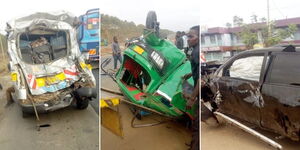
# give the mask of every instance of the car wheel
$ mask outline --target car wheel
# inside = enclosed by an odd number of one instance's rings
[[[219,120],[217,118],[211,110],[206,107],[202,102],[201,105],[201,121],[205,123],[210,126],[219,126],[220,124]]]
[[[88,107],[89,103],[89,99],[87,98],[77,98],[76,101],[76,108],[79,109],[86,109]]]

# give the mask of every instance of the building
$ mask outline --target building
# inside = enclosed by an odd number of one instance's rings
[[[242,27],[234,27],[230,28],[222,27],[215,27],[213,28],[208,28],[201,31],[201,51],[204,52],[206,60],[208,61],[217,60],[222,61],[228,58],[241,51],[246,50],[246,46],[242,43],[242,40],[235,34],[242,31]],[[296,44],[300,44],[300,17],[296,17],[298,18],[291,18],[279,20],[274,20],[275,28],[287,28],[289,24],[296,24],[298,28],[298,29],[294,34],[294,35],[289,38],[285,39],[282,43],[286,43],[291,42]],[[250,27],[253,28],[259,29],[266,25],[266,21],[261,23],[257,23],[249,24]],[[258,31],[257,35],[260,42],[260,47],[262,43],[261,37],[259,32]]]

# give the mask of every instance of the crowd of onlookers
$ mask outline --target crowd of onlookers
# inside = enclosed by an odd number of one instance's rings
[[[188,44],[188,39],[187,35],[184,31],[180,32],[182,31],[177,31],[176,33],[175,40],[175,44],[178,49],[183,50],[187,55],[188,47],[189,47]]]

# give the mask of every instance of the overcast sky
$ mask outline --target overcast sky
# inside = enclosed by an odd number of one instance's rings
[[[134,22],[137,24],[145,24],[148,11],[152,10],[156,11],[158,21],[160,22],[160,27],[168,29],[175,31],[187,31],[191,27],[195,25],[199,25],[200,19],[200,7],[201,3],[200,0],[117,0],[119,1],[111,0],[98,0],[101,2],[100,9],[101,13],[108,14],[113,16],[117,16],[120,19]]]
[[[98,8],[96,7],[101,5],[100,4],[99,0],[90,0],[80,1],[80,3],[74,3],[77,1],[63,0],[53,0],[49,1],[33,0],[8,0],[4,2],[6,3],[2,3],[0,7],[0,32],[2,33],[6,26],[6,22],[16,17],[22,17],[22,15],[26,14],[30,14],[36,12],[43,12],[52,11],[65,10],[70,12],[77,16],[83,14],[89,9]]]
[[[267,18],[267,0],[225,0],[227,1],[219,0],[201,0],[200,15],[200,23],[202,26],[205,25],[209,27],[221,26],[225,27],[225,24],[228,22],[232,23],[232,18],[236,15],[243,18],[246,23],[251,22],[250,17],[251,15],[256,14],[259,18],[263,17]],[[283,19],[287,17],[289,18],[294,17],[300,17],[300,0],[269,0],[270,6],[270,17],[272,20],[277,19]]]
[[[148,11],[152,10],[156,11],[158,19],[160,23],[161,28],[166,28],[174,31],[181,30],[187,30],[191,27],[195,25],[199,25],[200,19],[200,0],[190,0],[186,1],[182,0],[116,0],[86,0],[78,1],[62,0],[52,0],[47,2],[39,0],[10,0],[6,1],[4,6],[3,3],[0,7],[0,30],[3,30],[5,27],[5,23],[13,18],[32,13],[39,11],[49,11],[66,10],[71,12],[77,16],[83,14],[87,10],[93,8],[100,8],[100,12],[103,13],[118,17],[123,20],[132,21],[138,24],[145,24],[146,16]]]
[[[18,0],[9,0],[0,6],[0,33],[5,27],[5,23],[12,18],[39,11],[48,11],[67,10],[78,16],[86,12],[86,10],[99,7],[102,14],[103,13],[118,17],[123,20],[132,21],[138,24],[145,24],[146,17],[148,10],[155,10],[162,28],[166,28],[174,31],[181,30],[187,30],[192,26],[199,24],[209,26],[207,27],[224,26],[228,22],[232,23],[232,19],[234,15],[242,17],[246,23],[250,21],[250,16],[256,14],[258,18],[267,17],[267,0],[186,0],[107,0],[90,0],[80,1],[80,3],[76,3],[75,1],[63,0],[52,0],[48,2],[37,0],[28,0],[24,1]],[[270,0],[270,13],[271,19],[279,19],[295,17],[300,17],[300,0]]]

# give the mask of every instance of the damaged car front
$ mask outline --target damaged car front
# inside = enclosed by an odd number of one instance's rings
[[[96,85],[94,76],[93,76],[90,65],[85,63],[85,57],[80,52],[76,37],[76,27],[77,19],[69,13],[61,11],[53,13],[37,13],[24,17],[18,18],[7,23],[8,41],[8,53],[10,58],[9,67],[14,84],[11,93],[13,100],[21,105],[23,113],[32,113],[35,109],[39,112],[45,112],[52,111],[69,106],[75,99],[76,107],[80,109],[84,109],[88,106],[89,102],[96,94],[94,87]]]

